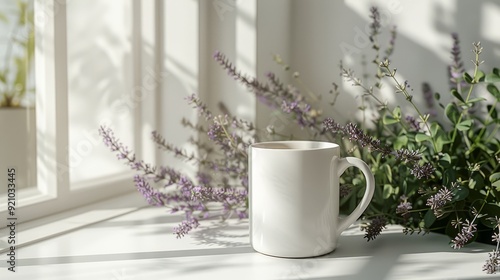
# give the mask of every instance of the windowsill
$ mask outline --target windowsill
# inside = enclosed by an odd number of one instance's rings
[[[203,278],[232,279],[239,274],[239,280],[252,279],[329,279],[338,277],[344,279],[474,279],[495,278],[495,275],[486,275],[481,267],[494,246],[475,242],[460,250],[454,250],[448,245],[449,237],[433,233],[423,236],[418,235],[406,236],[402,234],[400,226],[389,226],[376,240],[366,243],[359,225],[353,225],[341,235],[338,248],[330,254],[314,258],[292,259],[271,257],[255,252],[249,242],[248,220],[241,221],[234,219],[222,223],[216,219],[202,221],[198,229],[178,240],[172,232],[182,219],[182,215],[168,213],[164,208],[148,207],[137,191],[124,195],[16,226],[16,273],[7,270],[11,265],[2,258],[0,265],[0,276],[7,273],[10,279],[69,279],[137,279],[169,278],[176,279],[198,279]],[[7,232],[0,237],[1,255],[6,257],[10,249]]]
[[[15,247],[19,248],[44,240],[79,229],[86,226],[136,211],[147,206],[142,197],[136,192],[132,192],[127,194],[66,211],[46,217],[19,224],[16,224],[15,233],[16,240]],[[10,235],[10,231],[8,227],[5,231],[3,229],[0,238],[0,253],[7,252],[12,244],[7,243]]]
[[[260,279],[459,279],[493,279],[499,275],[486,275],[481,267],[494,246],[474,242],[461,250],[454,250],[448,244],[449,238],[443,235],[431,233],[426,235],[403,235],[399,226],[390,226],[374,241],[366,242],[358,225],[353,225],[340,236],[338,248],[330,254],[314,258],[292,259],[271,257],[255,252],[249,242],[248,220],[228,220],[224,224],[215,219],[201,222],[198,228],[179,240],[172,232],[182,219],[182,215],[170,215],[165,208],[143,207],[140,195],[134,193],[112,202],[107,201],[100,204],[99,208],[88,207],[87,212],[97,211],[89,216],[77,214],[46,225],[50,228],[57,227],[67,229],[65,234],[58,233],[52,238],[26,246],[16,251],[16,273],[7,272],[8,262],[0,261],[0,279],[5,274],[11,279],[116,279],[200,279],[204,278],[249,280]],[[102,215],[99,220],[107,220],[89,225],[90,218]],[[115,213],[112,219],[110,209],[120,210],[123,214]],[[31,230],[44,228],[37,223]],[[140,202],[135,207],[131,206],[134,201]],[[18,239],[24,239],[23,234]]]

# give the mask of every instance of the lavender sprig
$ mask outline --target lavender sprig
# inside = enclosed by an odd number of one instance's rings
[[[459,43],[460,43],[457,33],[452,33],[453,45],[451,50],[452,60],[452,64],[448,66],[448,72],[450,79],[450,89],[457,89],[457,87],[461,85],[462,77],[464,72],[463,63],[461,59],[461,52]]]
[[[216,61],[222,66],[222,68],[226,70],[228,75],[232,77],[236,80],[239,81],[246,86],[252,91],[259,96],[265,92],[269,92],[269,87],[261,83],[256,79],[244,75],[239,71],[236,68],[227,58],[222,52],[216,51],[213,56]]]
[[[167,143],[159,133],[153,131],[153,139],[158,145],[180,157],[190,160],[198,164],[210,167],[217,172],[222,172],[232,178],[239,178],[240,186],[234,187],[228,184],[228,177],[222,176],[221,182],[216,182],[211,175],[203,172],[198,172],[196,177],[198,184],[185,175],[169,167],[156,167],[141,160],[137,160],[135,155],[116,138],[112,130],[106,127],[100,127],[99,131],[105,144],[114,152],[118,153],[118,159],[123,160],[132,169],[141,173],[134,176],[134,182],[138,190],[150,205],[157,206],[169,206],[172,213],[184,210],[185,220],[174,229],[174,233],[180,238],[199,225],[199,219],[205,219],[211,216],[211,212],[206,205],[212,202],[222,206],[222,215],[224,219],[229,217],[234,213],[240,218],[247,218],[247,199],[248,177],[246,170],[247,159],[242,160],[243,155],[237,153],[244,151],[250,142],[244,142],[240,136],[231,133],[231,146],[227,146],[226,156],[232,152],[233,156],[220,159],[209,160],[197,158],[194,154],[188,155],[185,151]],[[248,123],[239,122],[234,119],[231,127],[248,131]],[[203,115],[210,116],[211,114],[201,102],[191,99],[199,108]],[[169,191],[161,191],[152,186],[153,182],[161,185],[165,188],[172,187]],[[225,130],[224,137],[230,133]]]
[[[463,224],[461,230],[457,235],[451,242],[452,242],[452,247],[455,249],[459,249],[466,245],[467,243],[471,241],[475,234],[477,230],[477,226],[474,222],[474,219],[471,223],[470,221],[466,219],[466,220]]]
[[[444,187],[440,189],[437,193],[433,195],[427,200],[426,205],[431,207],[431,210],[433,210],[436,217],[439,217],[443,215],[443,210],[442,208],[449,202],[451,202],[452,198],[452,194],[450,190],[446,187],[444,185]]]
[[[199,225],[199,223],[197,219],[196,218],[192,218],[181,222],[177,227],[174,227],[174,234],[178,235],[177,236],[177,238],[182,238],[192,230],[198,227]]]
[[[377,216],[367,225],[362,227],[363,230],[366,231],[364,238],[366,238],[368,242],[369,241],[374,240],[382,231],[386,226],[387,224],[387,219],[383,216]]]
[[[151,187],[149,183],[144,176],[136,175],[134,177],[134,182],[136,186],[138,191],[142,194],[150,205],[159,206],[164,206],[166,201],[168,197],[163,193],[162,193]]]
[[[401,195],[403,196],[400,196],[400,202],[396,209],[396,214],[399,214],[403,216],[407,215],[412,208],[413,210],[413,206],[411,202],[408,202],[408,197],[405,196],[405,195]]]
[[[496,244],[496,248],[490,253],[489,254],[489,258],[488,258],[483,266],[483,271],[485,271],[489,274],[496,274],[496,272],[500,272],[500,219],[497,215],[491,220],[495,220],[496,225],[494,229],[498,229],[498,232],[493,232],[492,237],[492,241],[497,243]]]
[[[323,121],[324,130],[335,135],[338,134],[342,136],[347,137],[349,141],[359,144],[362,148],[366,147],[373,151],[378,152],[385,156],[393,156],[397,159],[409,164],[411,167],[411,174],[415,176],[417,179],[428,178],[434,173],[435,169],[429,162],[423,165],[418,164],[422,157],[415,151],[411,151],[406,149],[402,149],[394,151],[386,145],[382,144],[380,140],[372,137],[364,133],[364,131],[358,128],[356,124],[350,123],[344,126],[337,123],[331,118],[328,118]]]
[[[380,14],[377,7],[373,6],[370,9],[370,17],[372,20],[370,26],[370,31],[369,38],[373,45],[372,47],[376,50],[378,51],[379,47],[378,43],[377,42],[377,36],[380,32],[381,27],[380,18]]]
[[[289,114],[295,119],[301,128],[310,128],[320,135],[321,131],[320,125],[321,121],[317,118],[321,115],[320,110],[312,109],[311,105],[298,89],[292,86],[285,86],[274,73],[270,72],[266,74],[269,83],[265,84],[254,78],[241,74],[225,55],[219,52],[215,52],[214,58],[230,76],[244,85],[255,94],[258,100],[272,108],[281,108],[285,114]]]

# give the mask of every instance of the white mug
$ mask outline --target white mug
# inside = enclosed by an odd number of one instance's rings
[[[336,144],[327,142],[305,141],[277,141],[252,144],[249,149],[249,198],[250,242],[256,252],[279,257],[299,258],[323,255],[332,252],[337,246],[337,241],[341,233],[357,220],[365,210],[373,196],[375,185],[374,177],[366,163],[355,157],[340,158],[340,147]],[[366,190],[360,203],[350,215],[344,218],[339,218],[339,176],[350,166],[354,166],[360,169],[366,178]]]

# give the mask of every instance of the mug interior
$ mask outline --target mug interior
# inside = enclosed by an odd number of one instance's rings
[[[330,142],[312,141],[273,141],[271,142],[266,142],[256,143],[251,145],[252,148],[266,149],[285,150],[309,150],[326,149],[338,147],[338,145]]]

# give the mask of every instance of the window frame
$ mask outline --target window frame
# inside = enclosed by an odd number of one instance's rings
[[[23,223],[118,196],[135,191],[131,172],[122,172],[102,178],[70,184],[69,137],[68,98],[67,17],[66,11],[68,0],[34,0],[35,59],[36,113],[37,184],[34,188],[20,189],[16,192],[16,211],[17,223]],[[133,128],[135,137],[133,148],[138,157],[144,157],[156,164],[157,153],[153,152],[146,152],[146,147],[142,145],[146,137],[142,136],[143,121],[148,120],[148,125],[155,124],[158,116],[145,108],[154,108],[161,86],[145,87],[144,70],[157,73],[160,67],[145,67],[142,57],[145,51],[141,43],[146,40],[158,42],[159,32],[153,30],[162,27],[157,24],[160,15],[155,12],[160,2],[156,0],[139,1],[131,0],[132,5],[132,62],[134,66],[133,81],[134,88],[140,87],[149,94],[155,94],[153,100],[142,102],[133,108]],[[0,200],[0,219],[7,221],[7,198]],[[7,226],[1,224],[0,229]]]

